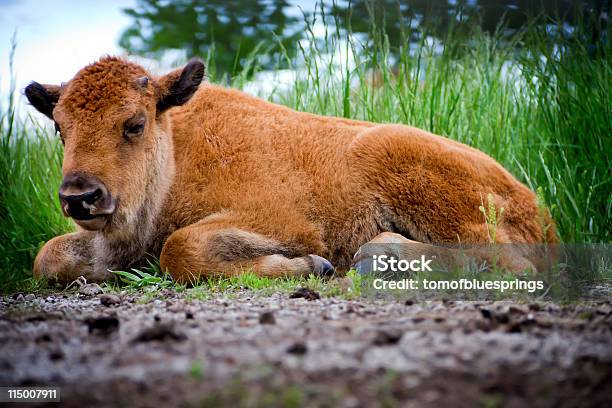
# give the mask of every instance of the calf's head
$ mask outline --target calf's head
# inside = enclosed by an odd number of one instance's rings
[[[60,204],[65,214],[73,218],[78,225],[89,230],[108,230],[132,224],[151,212],[151,206],[159,202],[159,196],[168,184],[169,163],[173,163],[171,137],[168,121],[164,114],[171,107],[185,104],[196,91],[204,76],[204,64],[196,60],[190,62],[184,67],[161,77],[153,77],[140,66],[115,57],[107,57],[80,70],[72,80],[60,86],[44,85],[34,82],[25,88],[25,95],[36,109],[53,120],[64,145],[63,178],[59,191]]]

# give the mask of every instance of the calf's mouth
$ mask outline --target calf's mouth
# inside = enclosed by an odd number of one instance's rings
[[[113,200],[110,206],[103,208],[98,207],[94,204],[90,204],[84,201],[81,204],[81,208],[74,206],[70,206],[66,204],[63,207],[63,211],[65,215],[73,219],[77,225],[87,230],[100,230],[110,223],[112,217],[115,213],[116,209],[116,200]]]

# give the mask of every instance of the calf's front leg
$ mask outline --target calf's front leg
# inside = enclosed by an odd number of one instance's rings
[[[209,224],[200,222],[178,230],[169,236],[161,252],[160,263],[162,270],[169,272],[177,282],[192,283],[203,277],[236,275],[249,270],[260,276],[273,277],[318,275],[323,276],[331,276],[336,272],[330,262],[320,256],[309,254],[296,254],[290,247],[276,240],[248,230],[225,225]]]
[[[94,268],[94,262],[93,245],[92,241],[94,234],[87,231],[80,231],[59,236],[54,238],[47,242],[39,252],[34,262],[33,273],[35,277],[43,277],[53,281],[57,281],[61,283],[69,283],[80,276],[84,276],[89,281],[102,281],[110,278],[110,273],[106,269]]]

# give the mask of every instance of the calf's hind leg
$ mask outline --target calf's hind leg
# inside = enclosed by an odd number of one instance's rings
[[[397,233],[385,232],[378,235],[366,244],[381,245],[373,251],[364,251],[360,248],[354,256],[353,261],[354,267],[370,270],[363,262],[372,262],[371,255],[383,255],[382,250],[386,250],[385,255],[391,255],[401,259],[418,259],[423,255],[428,259],[434,259],[433,266],[451,267],[449,266],[462,267],[471,259],[475,260],[480,264],[485,261],[487,265],[496,265],[503,269],[514,273],[531,272],[537,272],[535,266],[517,250],[510,245],[482,246],[469,245],[465,248],[452,248],[413,241]]]
[[[259,276],[273,277],[318,275],[323,276],[332,276],[335,271],[330,262],[320,256],[297,254],[289,248],[276,240],[257,233],[234,227],[220,226],[214,223],[200,222],[178,230],[171,234],[164,245],[160,258],[161,270],[168,271],[177,282],[192,283],[202,277],[238,275],[244,271],[251,270]]]

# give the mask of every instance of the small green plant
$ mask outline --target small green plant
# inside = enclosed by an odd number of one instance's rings
[[[142,287],[153,286],[163,288],[172,286],[174,282],[166,277],[157,276],[137,269],[131,269],[131,272],[125,271],[110,271],[118,276],[122,282],[133,288],[141,289]]]
[[[489,242],[492,243],[496,243],[497,233],[498,228],[501,222],[502,217],[504,212],[504,207],[500,207],[498,211],[494,201],[494,195],[490,193],[487,196],[487,205],[486,209],[481,197],[481,204],[479,207],[479,211],[484,215],[485,223],[487,227]]]
[[[153,262],[149,261],[149,265],[143,270],[132,268],[131,271],[110,271],[118,277],[122,283],[133,289],[140,289],[147,288],[160,289],[172,287],[182,290],[184,289],[184,285],[177,285],[167,273],[162,273],[157,262]]]
[[[504,405],[504,396],[501,394],[491,394],[489,395],[483,395],[481,398],[480,403],[480,407],[485,408],[496,408],[500,407]]]
[[[190,375],[193,379],[200,380],[204,378],[204,369],[202,361],[198,360],[194,360],[196,361],[193,361],[190,367],[189,372]]]
[[[543,188],[539,186],[536,190],[536,196],[538,213],[537,220],[540,227],[542,231],[544,242],[547,243],[548,239],[549,232],[553,225],[551,220],[550,213],[545,197]]]
[[[363,281],[363,276],[356,269],[352,269],[348,271],[346,276],[350,279],[351,283],[349,290],[353,293],[355,297],[360,297],[362,293]]]
[[[125,271],[110,271],[118,276],[122,282],[133,288],[140,289],[147,286],[154,286],[162,288],[171,286],[175,283],[172,280],[145,272],[137,269],[131,269],[131,272]]]

